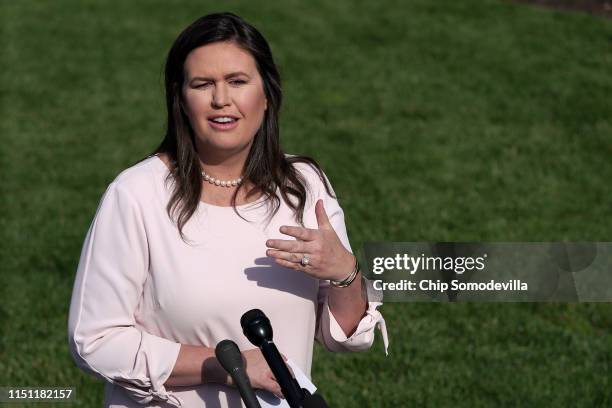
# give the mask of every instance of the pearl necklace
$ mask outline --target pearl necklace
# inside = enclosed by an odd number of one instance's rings
[[[202,170],[201,173],[203,178],[210,183],[218,186],[227,187],[231,187],[236,186],[242,182],[242,177],[232,180],[228,180],[228,181],[217,179],[213,177],[206,173]]]

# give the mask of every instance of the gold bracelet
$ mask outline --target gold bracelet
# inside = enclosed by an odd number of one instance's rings
[[[355,260],[355,266],[353,270],[344,280],[340,281],[330,280],[331,285],[335,287],[342,288],[349,286],[355,279],[358,273],[360,268],[359,263],[357,258],[354,254]]]

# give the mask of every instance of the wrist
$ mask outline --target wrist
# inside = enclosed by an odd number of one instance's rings
[[[342,267],[338,268],[338,272],[334,276],[329,278],[331,282],[332,281],[338,281],[336,282],[342,281],[348,277],[352,272],[355,266],[356,258],[352,253],[348,252],[344,257],[344,259],[341,263]]]
[[[330,279],[331,285],[334,287],[344,288],[349,286],[353,283],[360,271],[358,270],[360,269],[358,260],[356,256],[352,254],[350,254],[351,261],[350,262],[351,268],[350,272],[344,274],[341,278],[337,280],[333,279]]]
[[[231,377],[225,370],[214,354],[214,348],[213,351],[213,355],[205,359],[202,365],[202,383],[208,383],[226,385],[232,385],[232,381]]]

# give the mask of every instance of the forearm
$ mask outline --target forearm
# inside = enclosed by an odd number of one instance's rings
[[[347,337],[350,337],[354,332],[367,309],[367,300],[362,294],[362,289],[361,272],[359,272],[352,283],[348,287],[342,288],[337,288],[332,285],[329,290],[328,304],[331,312]]]
[[[224,370],[216,358],[214,349],[208,347],[187,345],[181,344],[178,358],[172,372],[165,385],[170,386],[184,386],[197,385],[205,383],[212,383],[225,384],[229,381],[229,376]]]

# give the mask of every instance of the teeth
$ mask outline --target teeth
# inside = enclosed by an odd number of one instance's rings
[[[224,123],[231,122],[235,121],[235,119],[228,117],[218,117],[213,119],[212,120],[212,121],[220,123]]]

